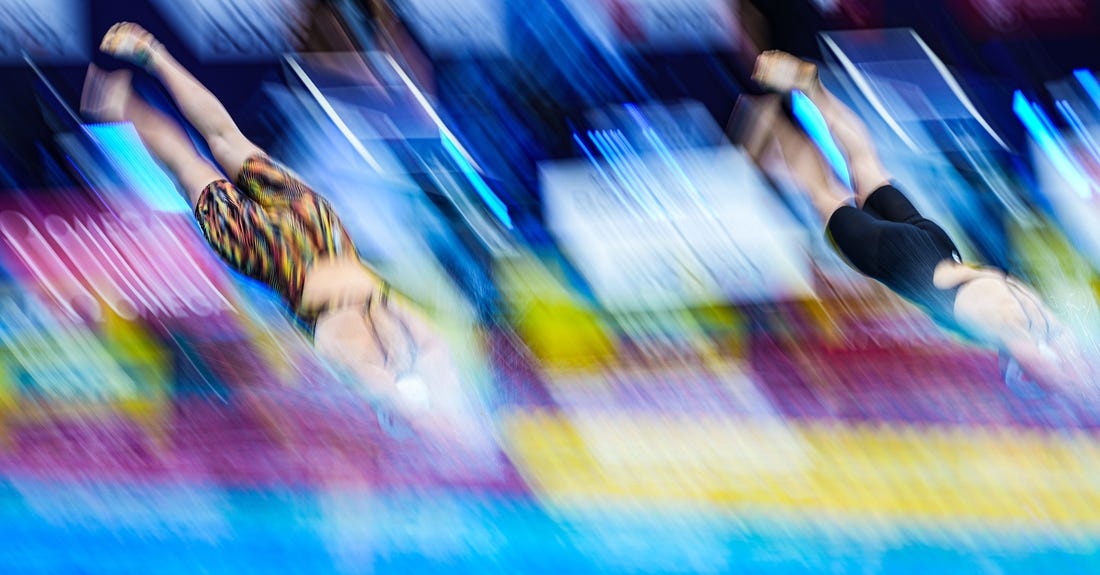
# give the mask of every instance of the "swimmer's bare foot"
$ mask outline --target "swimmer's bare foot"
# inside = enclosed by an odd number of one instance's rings
[[[787,93],[796,89],[809,95],[816,88],[818,81],[817,67],[812,63],[802,60],[786,52],[772,50],[761,53],[757,58],[752,78],[766,88],[782,93]]]
[[[142,67],[148,67],[154,55],[161,49],[161,45],[152,34],[137,24],[126,22],[121,22],[112,26],[105,35],[101,42],[99,49],[107,54]]]
[[[93,120],[104,122],[118,122],[126,119],[126,108],[132,94],[131,81],[132,73],[128,70],[119,70],[111,72],[106,72],[93,64],[89,66],[84,83],[80,105],[81,113]]]

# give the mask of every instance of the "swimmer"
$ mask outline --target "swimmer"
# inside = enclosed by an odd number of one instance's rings
[[[108,73],[92,65],[87,72],[81,103],[82,112],[99,121],[130,121],[146,146],[173,174],[186,195],[206,241],[230,266],[274,289],[311,334],[318,354],[341,372],[364,384],[364,392],[412,419],[429,409],[454,410],[464,405],[453,361],[442,337],[412,304],[390,290],[389,284],[365,265],[331,204],[280,163],[244,136],[219,100],[171,56],[152,34],[133,23],[117,23],[105,34],[99,50],[144,69],[163,84],[188,122],[203,136],[216,161],[216,167],[197,152],[181,126],[137,95],[131,88],[131,71],[123,70]]]
[[[880,160],[865,124],[826,89],[819,79],[815,65],[783,52],[768,51],[758,56],[753,78],[766,88],[788,98],[807,98],[820,113],[833,142],[844,156],[850,182],[845,182],[829,166],[823,152],[802,130],[780,113],[776,96],[765,96],[766,104],[753,106],[744,99],[734,114],[741,118],[755,108],[743,141],[750,155],[768,172],[781,171],[807,192],[834,246],[853,268],[886,286],[927,313],[937,324],[999,350],[1034,380],[1062,388],[1076,388],[1089,381],[1089,369],[1072,335],[1031,287],[1000,270],[964,264],[955,243],[939,225],[923,216],[893,182]]]

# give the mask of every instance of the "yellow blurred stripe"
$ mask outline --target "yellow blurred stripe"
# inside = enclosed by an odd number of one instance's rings
[[[1092,433],[973,427],[915,427],[810,423],[791,425],[778,422],[735,420],[718,416],[665,416],[595,413],[567,418],[549,413],[515,413],[506,419],[509,455],[539,494],[554,502],[569,503],[606,499],[700,503],[718,507],[745,507],[992,521],[1043,521],[1058,524],[1100,524],[1100,439]]]
[[[559,366],[597,366],[614,354],[612,339],[597,312],[569,290],[560,278],[562,274],[552,272],[533,254],[526,254],[522,257],[499,260],[494,270],[494,277],[504,296],[505,305],[509,312],[511,322],[535,356],[544,364]]]

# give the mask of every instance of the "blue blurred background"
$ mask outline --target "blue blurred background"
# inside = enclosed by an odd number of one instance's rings
[[[15,573],[414,573],[418,572],[687,573],[1088,573],[1100,568],[1100,396],[1091,380],[1070,391],[1045,389],[1004,371],[996,353],[941,332],[914,308],[851,270],[833,253],[806,198],[787,182],[761,173],[737,141],[730,120],[739,96],[760,94],[748,76],[761,49],[781,49],[818,62],[823,82],[867,123],[884,162],[921,210],[948,228],[968,260],[996,265],[1033,283],[1095,358],[1098,310],[1100,131],[1100,7],[1088,0],[245,0],[0,0],[0,571]],[[226,267],[204,243],[185,200],[128,124],[92,124],[78,112],[86,66],[124,67],[97,51],[98,40],[115,21],[139,22],[220,98],[246,134],[335,204],[366,261],[429,313],[451,346],[477,426],[433,432],[390,413],[325,365],[270,292]],[[139,72],[135,88],[161,110],[176,113],[163,87]]]

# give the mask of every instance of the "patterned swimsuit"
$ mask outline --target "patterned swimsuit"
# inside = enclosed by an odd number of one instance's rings
[[[257,154],[246,161],[239,172],[236,185],[224,179],[212,182],[203,189],[195,206],[195,216],[209,244],[235,269],[270,286],[282,296],[293,312],[308,323],[312,322],[311,312],[301,309],[305,275],[317,261],[339,259],[359,259],[353,243],[327,200],[314,192],[284,166],[264,154]]]

